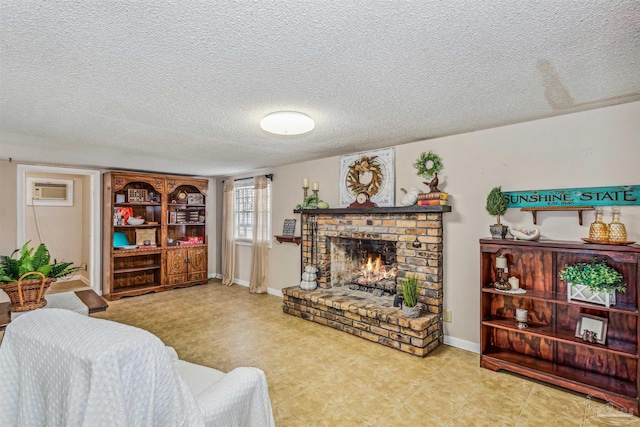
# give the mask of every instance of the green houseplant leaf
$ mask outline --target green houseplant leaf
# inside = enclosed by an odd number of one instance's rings
[[[0,256],[0,283],[9,283],[18,281],[21,276],[27,273],[37,271],[41,273],[48,278],[59,278],[73,273],[79,270],[81,267],[72,267],[73,262],[58,262],[55,260],[50,264],[50,254],[45,245],[41,243],[36,250],[29,247],[30,241],[25,243],[21,249],[17,249],[9,256]],[[35,275],[29,275],[24,279],[32,279],[40,277]],[[19,254],[19,258],[14,258],[15,254]]]
[[[494,187],[490,192],[487,197],[486,202],[486,209],[489,214],[496,216],[498,226],[501,225],[500,217],[506,213],[508,206],[508,202],[505,196],[500,187]]]
[[[569,265],[565,265],[558,275],[563,281],[578,284],[585,285],[593,292],[610,292],[614,290],[620,292],[626,292],[626,283],[623,283],[623,275],[612,267],[608,266],[604,260],[598,262],[595,257],[588,263],[577,263]]]
[[[419,293],[418,288],[418,278],[412,275],[407,275],[403,283],[402,290],[404,301],[404,305],[409,308],[417,306]]]

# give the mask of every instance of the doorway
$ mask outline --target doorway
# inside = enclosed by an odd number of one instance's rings
[[[95,170],[33,165],[17,165],[17,247],[21,247],[26,241],[31,240],[34,247],[41,242],[46,244],[53,257],[59,260],[71,261],[83,267],[80,272],[79,278],[101,296],[101,256],[100,233],[101,205],[101,171]],[[71,181],[75,183],[69,191],[74,200],[70,203],[37,201],[33,199],[33,180],[38,181]]]

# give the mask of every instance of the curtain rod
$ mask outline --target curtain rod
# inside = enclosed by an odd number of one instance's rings
[[[244,178],[234,179],[234,182],[237,181],[249,180],[255,178],[253,177],[248,177]],[[271,181],[273,181],[273,174],[265,174],[264,176],[268,178]],[[223,180],[222,182],[224,183],[225,181]]]

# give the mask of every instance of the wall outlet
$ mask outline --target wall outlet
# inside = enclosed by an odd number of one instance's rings
[[[443,318],[444,322],[451,323],[452,323],[452,311],[448,309],[445,309]]]

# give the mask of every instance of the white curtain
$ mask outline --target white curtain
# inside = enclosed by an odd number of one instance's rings
[[[268,248],[270,240],[268,222],[269,209],[268,202],[268,178],[263,175],[254,177],[254,211],[253,234],[252,261],[252,265],[250,283],[250,293],[266,293],[268,286],[267,282],[268,270]]]
[[[222,284],[229,286],[233,285],[235,269],[235,209],[234,205],[235,191],[235,184],[233,180],[225,180],[223,188],[223,204],[222,227]]]

